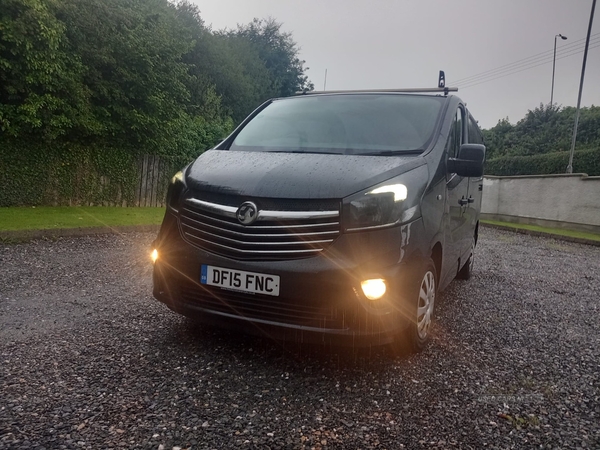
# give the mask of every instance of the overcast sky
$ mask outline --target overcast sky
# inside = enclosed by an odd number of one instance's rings
[[[300,56],[309,68],[307,74],[317,90],[323,90],[326,69],[328,90],[347,89],[422,87],[436,87],[439,70],[445,70],[447,86],[458,86],[460,96],[484,129],[494,126],[499,119],[508,117],[511,123],[515,123],[540,104],[550,102],[554,37],[558,33],[568,36],[567,40],[558,39],[554,93],[554,102],[564,106],[576,106],[583,58],[583,51],[590,15],[592,0],[369,0],[191,0],[199,5],[204,22],[216,30],[248,23],[254,18],[272,17],[283,24],[283,31],[290,32],[300,48]],[[600,12],[597,4],[585,77],[582,106],[600,105]],[[503,71],[487,72],[513,63]],[[474,77],[487,71],[485,76]]]

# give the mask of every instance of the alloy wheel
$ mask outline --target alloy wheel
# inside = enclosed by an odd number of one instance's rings
[[[427,271],[423,277],[419,291],[418,307],[417,312],[417,330],[419,338],[423,340],[427,338],[431,324],[435,300],[436,285],[435,276],[431,271]]]

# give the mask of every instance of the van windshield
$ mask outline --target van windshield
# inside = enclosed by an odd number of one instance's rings
[[[444,97],[392,94],[344,94],[340,95],[317,95],[275,100],[255,116],[237,135],[229,149],[252,151],[324,153],[367,155],[419,152],[425,149],[430,142],[444,101]]]

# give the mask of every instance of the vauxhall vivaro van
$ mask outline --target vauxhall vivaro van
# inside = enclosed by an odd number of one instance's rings
[[[428,340],[437,293],[456,277],[469,278],[477,241],[485,148],[479,128],[463,102],[444,88],[427,94],[401,91],[322,92],[270,100],[253,112],[231,135],[174,176],[167,195],[167,210],[155,244],[154,296],[177,312],[209,323],[302,342],[385,343],[397,339],[420,351]]]

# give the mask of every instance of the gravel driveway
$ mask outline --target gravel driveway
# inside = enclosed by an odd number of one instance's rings
[[[424,354],[397,356],[385,347],[365,350],[301,347],[199,328],[152,299],[148,253],[153,234],[131,234],[0,245],[0,449],[143,448],[155,449],[290,448],[430,448],[600,448],[600,248],[488,229],[483,229],[478,249],[474,278],[467,282],[454,281],[438,303],[436,336]]]

